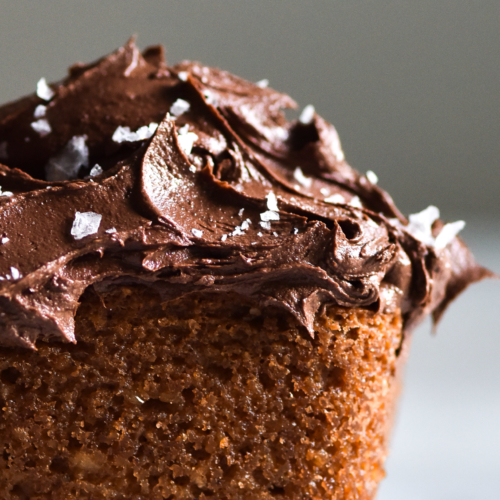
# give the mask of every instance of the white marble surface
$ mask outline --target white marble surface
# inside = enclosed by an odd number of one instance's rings
[[[405,380],[405,386],[386,470],[387,476],[380,489],[376,500],[498,500],[500,496],[500,280],[489,280],[472,286],[452,304],[438,328],[436,335],[432,335],[430,323],[425,323],[414,334]],[[478,218],[469,221],[464,237],[481,263],[500,274],[500,222]]]

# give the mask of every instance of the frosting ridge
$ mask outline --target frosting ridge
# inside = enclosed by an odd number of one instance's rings
[[[313,322],[318,308],[330,301],[346,307],[401,308],[407,330],[430,312],[437,321],[448,303],[469,284],[491,274],[477,264],[464,244],[452,234],[439,249],[412,236],[407,219],[398,211],[389,195],[346,163],[335,129],[312,110],[308,120],[287,122],[281,109],[297,106],[288,96],[192,61],[170,67],[165,64],[162,47],[147,48],[142,55],[132,41],[94,64],[73,66],[65,80],[47,87],[54,95],[46,101],[35,94],[0,108],[0,144],[4,145],[0,168],[0,187],[9,196],[0,196],[0,226],[4,243],[0,244],[0,344],[33,348],[38,336],[74,341],[74,318],[81,295],[89,285],[101,289],[118,283],[140,281],[159,288],[166,299],[199,292],[236,292],[291,311],[314,337]],[[71,232],[77,213],[101,216],[88,235],[77,238]],[[31,125],[41,104],[51,132],[41,134]],[[444,224],[436,219],[428,229],[438,237]]]

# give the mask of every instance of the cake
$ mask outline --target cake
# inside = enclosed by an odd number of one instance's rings
[[[96,63],[73,65],[65,81],[49,85],[41,78],[35,94],[0,108],[0,498],[5,499],[323,499],[373,499],[381,479],[391,423],[412,328],[429,313],[437,322],[449,302],[469,284],[488,275],[457,236],[464,223],[443,224],[434,206],[406,219],[379,186],[375,173],[360,174],[346,163],[335,129],[307,105],[297,121],[286,121],[281,109],[297,107],[292,99],[269,88],[265,80],[256,84],[192,61],[167,67],[161,46],[139,51],[132,41]]]

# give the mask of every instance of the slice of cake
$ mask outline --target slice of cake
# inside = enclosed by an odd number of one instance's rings
[[[435,206],[406,219],[376,182],[375,173],[359,174],[346,163],[335,129],[307,106],[297,121],[287,122],[280,110],[296,106],[288,96],[191,61],[168,68],[161,47],[151,47],[141,54],[132,42],[95,64],[73,66],[66,81],[50,85],[42,78],[35,94],[0,108],[0,491],[1,499],[302,499],[372,499],[382,475],[388,435],[411,328],[429,313],[437,320],[448,303],[469,284],[488,275],[456,236],[463,223],[442,224]]]

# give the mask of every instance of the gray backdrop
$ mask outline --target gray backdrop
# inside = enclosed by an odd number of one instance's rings
[[[348,161],[360,171],[373,170],[379,175],[381,186],[390,192],[403,212],[410,213],[436,203],[445,219],[465,219],[470,222],[463,234],[483,263],[500,273],[500,95],[500,0],[346,0],[342,1],[250,0],[147,0],[82,0],[12,1],[0,0],[0,103],[33,92],[41,75],[52,81],[62,78],[72,62],[94,60],[124,43],[131,34],[137,34],[139,47],[160,43],[166,45],[169,62],[193,58],[253,80],[268,78],[273,88],[289,93],[301,107],[310,103],[338,129]],[[428,324],[416,333],[407,378],[407,388],[388,466],[389,476],[380,493],[379,500],[476,500],[497,499],[500,488],[500,362],[500,285],[493,281],[475,286],[454,304],[444,319],[437,337],[430,337]]]

